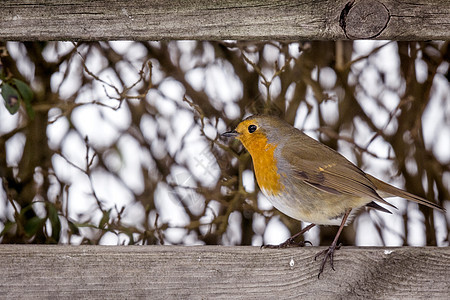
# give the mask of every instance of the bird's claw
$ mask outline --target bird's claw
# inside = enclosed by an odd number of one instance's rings
[[[324,255],[319,271],[318,278],[320,278],[320,275],[323,273],[325,265],[328,259],[329,259],[330,264],[333,271],[335,271],[334,266],[334,254],[335,250],[339,250],[341,248],[342,244],[337,245],[333,244],[327,249],[322,251],[315,255],[314,260],[316,260],[318,256]]]

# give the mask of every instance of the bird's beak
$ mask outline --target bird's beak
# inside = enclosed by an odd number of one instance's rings
[[[225,132],[221,134],[221,136],[226,137],[235,137],[239,136],[239,134],[236,130],[232,130],[232,131]]]

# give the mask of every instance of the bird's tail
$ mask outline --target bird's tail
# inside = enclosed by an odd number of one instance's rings
[[[423,198],[407,192],[395,187],[376,178],[366,173],[367,178],[373,183],[378,191],[383,192],[388,196],[397,196],[405,199],[410,200],[415,202],[441,211],[445,211],[445,209],[439,205],[435,203]]]

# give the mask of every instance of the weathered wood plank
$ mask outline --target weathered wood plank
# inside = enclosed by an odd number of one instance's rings
[[[314,260],[314,255],[325,247],[309,247],[278,250],[248,247],[203,246],[195,247],[169,246],[61,246],[29,245],[0,245],[0,298],[62,298],[116,299],[144,297],[155,299],[169,298],[198,299],[216,298],[245,299],[252,298],[275,299],[293,298],[300,299],[326,299],[369,298],[450,299],[450,248],[427,247],[423,248],[367,248],[345,247],[338,251],[335,258],[335,272],[327,266],[320,279],[317,278],[319,262]]]
[[[244,40],[262,39],[293,40],[305,39],[332,40],[349,38],[366,38],[412,40],[450,39],[450,0],[415,0],[407,1],[385,0],[369,0],[353,2],[349,0],[298,1],[284,0],[236,0],[220,1],[198,0],[193,1],[173,0],[169,1],[163,0],[144,1],[140,0],[69,0],[65,1],[47,0],[3,0],[0,9],[0,40],[124,40],[202,39],[213,40],[231,39]]]

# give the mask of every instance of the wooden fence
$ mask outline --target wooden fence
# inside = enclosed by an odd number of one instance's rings
[[[49,0],[2,0],[0,7],[0,40],[124,40],[203,39],[211,40],[234,39],[253,40],[272,39],[297,40],[301,39],[332,40],[351,38],[367,38],[409,40],[450,39],[450,0],[414,0],[408,1],[386,0],[336,0],[311,1],[299,0],[235,0],[221,1],[199,0],[192,1],[176,0],[154,0],[150,1],[134,0],[67,0],[63,1]]]
[[[277,250],[253,247],[199,246],[194,247],[174,246],[60,246],[38,245],[0,245],[0,299],[19,298],[23,299],[42,298],[134,299],[138,298],[161,299],[181,298],[186,299],[291,299],[387,299],[407,298],[450,299],[450,247],[359,248],[355,247],[344,247],[335,254],[335,272],[328,265],[318,280],[319,261],[314,261],[314,255],[325,247],[308,247]]]

